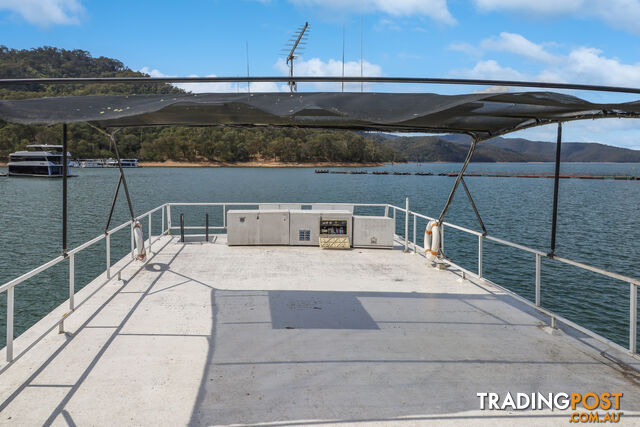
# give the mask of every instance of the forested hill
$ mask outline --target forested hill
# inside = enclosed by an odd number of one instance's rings
[[[395,151],[360,134],[339,131],[272,128],[251,129],[247,128],[201,128],[167,127],[163,128],[123,129],[118,135],[120,154],[125,157],[136,157],[142,160],[206,161],[213,162],[273,161],[306,163],[313,162],[344,162],[365,163],[391,161]],[[118,60],[103,57],[95,58],[88,52],[80,50],[68,50],[46,47],[28,50],[18,50],[0,46],[0,78],[73,77],[102,77],[147,76],[130,69]],[[133,93],[142,94],[183,92],[173,86],[164,84],[133,85],[121,84],[114,85],[90,84],[86,85],[33,85],[0,88],[0,98],[9,99],[73,95],[99,95]],[[41,127],[6,124],[0,124],[0,162],[5,161],[9,153],[34,143],[60,143],[61,126]],[[85,124],[69,125],[69,149],[74,158],[113,157],[106,138]]]

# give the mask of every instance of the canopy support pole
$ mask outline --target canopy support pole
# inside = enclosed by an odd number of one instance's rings
[[[475,150],[478,139],[474,134],[472,137],[472,142],[469,151],[461,169],[457,177],[453,187],[449,195],[446,203],[438,219],[438,225],[442,224],[444,217],[449,208],[459,184],[461,181],[468,165]]]
[[[130,196],[129,193],[125,175],[124,174],[118,149],[115,137],[115,135],[119,129],[117,129],[110,134],[111,143],[113,143],[114,151],[116,155],[118,166],[120,173],[120,178],[122,181],[131,217],[131,220],[134,221],[135,217]]]
[[[558,198],[559,184],[560,161],[561,153],[562,131],[562,122],[558,122],[557,138],[556,155],[555,164],[554,187],[553,203],[552,224],[551,238],[550,251],[548,256],[552,258],[555,254],[556,239],[557,219]]]
[[[122,183],[122,175],[119,175],[118,181],[114,194],[107,222],[104,230],[105,234],[108,234],[108,231],[109,227],[112,217],[114,209],[121,183]]]
[[[468,198],[476,216],[480,226],[483,232],[483,235],[487,236],[487,231],[478,211],[466,184],[466,183],[463,178],[461,178],[461,182]]]
[[[68,169],[67,146],[67,124],[63,122],[62,129],[62,148],[63,152],[62,157],[62,171],[63,175],[62,196],[62,253],[65,258],[67,255],[67,220],[68,216],[67,207],[67,187]]]

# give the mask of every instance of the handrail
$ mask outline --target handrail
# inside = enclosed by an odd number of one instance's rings
[[[36,344],[47,334],[57,327],[63,332],[65,318],[86,302],[95,292],[79,303],[75,305],[75,255],[102,240],[106,240],[106,283],[111,280],[110,239],[111,235],[128,227],[132,230],[133,222],[145,218],[149,220],[149,253],[151,253],[151,246],[153,242],[151,216],[155,212],[162,209],[162,225],[160,235],[156,237],[156,241],[167,233],[170,228],[165,228],[165,208],[169,205],[165,203],[148,211],[132,220],[127,221],[84,243],[62,255],[55,258],[0,286],[0,293],[7,292],[6,358],[8,363],[0,367],[0,374],[4,370]],[[64,261],[69,258],[69,312],[63,314],[63,318],[50,327],[34,341],[27,345],[21,352],[14,356],[13,352],[14,330],[14,290],[16,286],[44,271]],[[132,256],[134,247],[132,242]]]
[[[488,240],[507,246],[515,248],[534,254],[538,255],[590,271],[615,279],[625,282],[640,285],[640,279],[633,278],[616,273],[610,272],[600,268],[591,266],[577,261],[562,257],[554,256],[550,256],[545,252],[532,248],[495,237],[487,235],[483,236],[483,233],[472,230],[450,223],[444,222],[443,225],[480,237],[483,237]],[[436,219],[409,210],[409,214],[427,220],[434,220]],[[388,205],[392,209],[397,210],[402,212],[406,212],[404,208],[392,205]]]
[[[602,275],[607,277],[629,283],[629,341],[628,350],[634,357],[638,357],[637,350],[637,316],[638,306],[637,297],[640,280],[592,266],[566,258],[548,254],[542,251],[495,237],[486,235],[482,233],[449,223],[444,222],[441,231],[441,241],[444,242],[444,225],[476,236],[478,240],[478,274],[470,273],[478,279],[492,284],[500,289],[506,289],[483,277],[483,243],[485,239],[500,244],[518,249],[535,255],[535,302],[531,302],[517,294],[507,290],[508,292],[551,318],[551,325],[554,329],[558,318],[567,325],[576,329],[607,344],[622,348],[608,339],[601,336],[562,317],[543,307],[541,303],[541,259],[544,257]],[[417,254],[416,223],[418,217],[430,221],[435,219],[412,211],[408,209],[408,198],[407,200],[407,209],[392,205],[388,206],[387,210],[392,208],[394,220],[396,211],[405,212],[405,233],[407,233],[409,216],[413,215],[413,252]],[[466,273],[468,271],[447,259],[448,263]],[[405,249],[408,245],[408,236],[405,236]]]
[[[6,353],[8,365],[0,366],[0,373],[31,348],[57,326],[63,331],[64,318],[73,312],[95,293],[90,295],[77,305],[74,303],[75,289],[75,255],[104,239],[106,243],[106,283],[111,280],[110,241],[111,235],[128,227],[133,234],[133,222],[147,218],[149,223],[149,254],[153,243],[152,228],[152,214],[160,210],[162,211],[161,233],[156,237],[156,241],[176,227],[171,227],[171,206],[218,206],[223,208],[223,226],[210,226],[209,229],[226,229],[226,217],[227,207],[240,206],[257,206],[263,203],[235,202],[230,203],[214,202],[189,202],[187,203],[165,203],[115,227],[69,251],[66,255],[59,256],[0,286],[0,293],[7,292],[7,338]],[[33,342],[29,344],[14,358],[13,352],[14,288],[21,283],[42,272],[64,261],[69,258],[69,307],[70,311],[59,321]],[[478,237],[478,273],[474,276],[493,284],[482,276],[483,243],[485,239],[509,247],[515,248],[535,255],[536,264],[535,303],[527,302],[551,317],[553,326],[558,318],[584,332],[587,329],[574,324],[542,307],[540,300],[540,262],[542,257],[547,258],[628,283],[630,287],[630,328],[629,351],[636,356],[637,306],[637,289],[640,284],[640,279],[634,278],[611,272],[563,257],[551,256],[542,251],[488,235],[454,224],[443,222],[442,234],[446,226]],[[417,217],[430,221],[436,219],[410,210],[407,198],[405,208],[389,204],[375,203],[294,203],[303,206],[330,204],[334,206],[375,207],[384,207],[386,217],[392,209],[392,217],[396,220],[396,210],[405,213],[404,235],[405,251],[409,249],[409,217],[413,215],[413,252],[417,253],[416,227]],[[205,229],[200,226],[191,226],[184,229]],[[276,204],[286,204],[289,202],[264,202]],[[132,259],[134,248],[132,235]],[[452,262],[447,261],[451,264],[463,269]],[[598,335],[589,331],[592,336]]]

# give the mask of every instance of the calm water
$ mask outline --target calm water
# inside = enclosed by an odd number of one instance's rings
[[[313,168],[142,168],[126,170],[136,216],[165,202],[250,202],[254,201],[388,203],[404,206],[404,197],[409,197],[412,209],[434,217],[438,215],[454,182],[453,178],[433,176],[394,176],[315,174]],[[639,221],[640,181],[597,181],[572,179],[561,181],[560,188],[557,254],[633,277],[640,277],[640,232]],[[0,177],[0,284],[32,269],[60,254],[61,242],[61,180]],[[544,258],[542,268],[542,299],[543,305],[626,346],[628,339],[629,284],[603,278]],[[469,177],[467,182],[490,235],[546,251],[549,243],[553,179],[484,178]],[[74,247],[100,234],[104,228],[117,177],[116,169],[73,169],[79,177],[69,180],[69,248]],[[22,332],[67,298],[68,263],[64,262],[18,286],[16,290],[16,334]],[[490,279],[530,299],[534,298],[535,256],[486,242],[484,249],[484,274]],[[454,261],[471,270],[477,270],[477,237],[446,229],[445,251]],[[76,288],[80,288],[104,270],[104,242],[76,256]],[[640,175],[640,164],[565,164],[561,173],[623,174]],[[492,172],[553,173],[553,164],[471,164],[470,171]],[[479,230],[474,214],[462,190],[457,195],[447,216],[448,221]],[[457,164],[408,164],[374,168],[397,171],[448,172],[460,168]],[[203,225],[205,212],[209,212],[211,223],[221,222],[221,209],[183,208],[187,225]],[[127,254],[129,235],[122,231],[112,238],[112,262]],[[125,198],[121,195],[111,227],[127,220]],[[6,297],[5,292],[0,297],[0,346],[4,346]],[[160,233],[160,213],[154,219],[154,233]],[[418,222],[418,230],[423,230],[426,223]],[[177,208],[172,221],[177,224]]]

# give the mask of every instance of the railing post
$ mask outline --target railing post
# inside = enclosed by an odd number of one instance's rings
[[[205,215],[205,239],[207,243],[209,240],[209,216],[207,212]]]
[[[75,309],[74,294],[75,296],[75,255],[73,252],[69,257],[69,305],[70,311],[74,311]]]
[[[440,248],[442,256],[444,257],[444,220],[440,225],[439,229],[440,233]]]
[[[163,236],[165,231],[165,211],[166,205],[161,208],[161,236]]]
[[[134,233],[134,227],[135,223],[134,220],[131,220],[130,231],[131,254],[132,259],[135,259],[135,252]]]
[[[409,199],[410,198],[406,197],[405,202],[405,231],[404,229],[405,245],[404,252],[406,253],[408,252],[409,232]]]
[[[629,340],[629,349],[632,354],[635,354],[637,349],[637,285],[633,283],[630,283],[630,317]]]
[[[222,214],[223,218],[223,229],[226,229],[226,204],[223,204],[222,206],[223,210]]]
[[[14,287],[10,287],[7,291],[7,309],[6,332],[6,358],[7,362],[13,362],[13,349],[14,327]]]
[[[417,253],[417,236],[416,238],[417,230],[417,218],[415,214],[413,214],[413,244],[414,254]]]
[[[483,278],[483,244],[484,236],[480,235],[478,237],[478,278]]]
[[[167,229],[168,235],[171,235],[171,225],[172,227],[171,220],[171,213],[170,208],[171,210],[171,204],[167,204]]]
[[[389,204],[385,205],[385,209],[384,214],[385,217],[389,217],[389,205],[387,205]]]
[[[111,267],[110,240],[110,234],[107,234],[105,239],[106,243],[106,270],[107,280],[111,279],[111,273],[110,269]]]
[[[180,213],[180,233],[181,239],[180,237],[180,242],[184,243],[184,214],[182,213]]]
[[[149,232],[148,230],[149,236],[149,247],[148,254],[151,255],[152,251],[152,213],[149,213],[148,217],[149,225]]]
[[[537,307],[541,307],[541,255],[536,252],[536,261],[535,284],[535,303]]]

